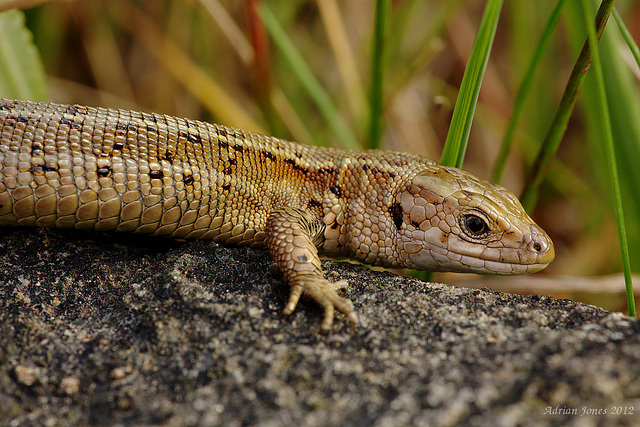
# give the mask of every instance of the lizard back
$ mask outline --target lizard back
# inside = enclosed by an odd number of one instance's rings
[[[263,244],[266,218],[270,211],[284,205],[297,207],[321,214],[324,192],[337,177],[336,162],[340,150],[319,149],[217,125],[164,115],[123,110],[9,100],[3,99],[0,103],[0,226],[16,225],[68,227],[149,233],[184,238],[207,238],[234,244]]]

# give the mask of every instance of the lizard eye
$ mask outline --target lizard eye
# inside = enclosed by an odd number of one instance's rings
[[[464,230],[466,230],[472,237],[479,238],[484,236],[489,232],[489,228],[485,220],[477,215],[473,214],[467,214],[462,216],[462,220],[461,222]]]

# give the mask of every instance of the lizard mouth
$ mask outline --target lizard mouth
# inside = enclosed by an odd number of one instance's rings
[[[410,264],[415,268],[434,271],[443,271],[498,275],[522,275],[536,272],[546,268],[555,257],[554,245],[546,234],[536,234],[524,235],[518,248],[506,247],[498,242],[491,244],[472,243],[467,241],[454,243],[446,246],[429,245],[410,255]]]

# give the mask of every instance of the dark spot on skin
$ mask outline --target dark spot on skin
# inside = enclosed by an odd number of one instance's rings
[[[339,186],[332,186],[328,188],[330,189],[329,190],[335,195],[339,198],[343,197],[342,196],[341,190]]]
[[[137,127],[136,126],[132,124],[128,124],[127,126],[127,130],[129,131],[133,131],[133,132],[137,131]]]
[[[6,105],[2,105],[1,107],[0,105],[0,109],[5,110],[10,110],[13,108],[10,106]]]
[[[103,177],[108,177],[111,171],[110,167],[101,167],[103,168],[98,168],[96,172],[97,172],[98,176]]]
[[[44,171],[42,166],[32,166],[30,169],[31,173],[35,175],[41,175],[45,172]]]
[[[267,151],[262,150],[261,152],[260,150],[260,154],[264,157],[270,160],[274,161],[276,160],[276,156],[273,154]]]
[[[188,127],[197,127],[197,126],[196,122],[195,122],[191,120],[186,120],[186,123]]]
[[[333,230],[337,229],[339,226],[340,225],[336,222],[334,222],[331,226],[330,228]]]
[[[18,122],[22,122],[24,123],[28,122],[29,118],[25,116],[18,116],[17,120]]]
[[[297,152],[295,154],[296,157],[301,158],[303,157],[301,153]]]
[[[149,177],[150,175],[151,179],[162,179],[163,177],[163,171],[161,170],[153,170],[149,172]]]
[[[56,171],[59,169],[58,165],[54,163],[46,162],[43,167],[45,171]]]
[[[308,207],[311,208],[317,208],[322,207],[322,204],[318,201],[314,199],[310,199],[308,203]]]
[[[413,220],[412,219],[411,223],[415,228],[419,228],[420,225],[417,221]]]
[[[115,144],[114,142],[113,149],[116,150],[122,150],[124,148],[124,144],[120,142],[116,142]]]
[[[308,259],[306,255],[301,255],[297,257],[298,262],[300,262],[304,263],[308,262]]]
[[[72,106],[68,106],[66,112],[67,114],[71,114],[74,115],[78,114],[78,111],[76,107]]]
[[[227,133],[225,129],[218,129],[218,134],[222,136],[227,136]]]
[[[244,135],[242,133],[236,132],[234,135],[235,138],[240,139],[244,139]]]
[[[146,128],[148,132],[157,132],[156,128],[150,125],[146,125],[148,126]]]
[[[71,124],[71,128],[74,129],[80,129],[81,127],[81,123],[74,121]]]
[[[188,135],[185,131],[181,130],[178,132],[178,136],[183,138],[187,138],[188,136]]]
[[[390,213],[397,230],[400,230],[403,222],[403,211],[401,205],[398,203],[396,203],[390,207],[389,210]]]
[[[232,159],[228,159],[228,166],[225,167],[223,171],[225,173],[223,174],[229,175],[233,173],[233,166],[235,166],[237,162],[236,159],[230,158]]]
[[[331,174],[335,173],[335,169],[331,168],[319,168],[317,172],[321,174]]]
[[[155,122],[156,120],[154,116],[148,114],[142,113],[141,115],[144,121],[145,120],[153,121]]]
[[[41,144],[37,142],[34,142],[32,145],[31,155],[35,157],[39,157],[43,155],[43,151],[42,150],[43,148]]]
[[[295,160],[293,159],[287,158],[289,159],[285,159],[284,162],[290,164],[295,169],[303,173],[303,174],[307,174],[309,172],[308,169],[301,166],[297,164]]]
[[[219,147],[224,149],[225,148],[226,148],[230,145],[227,142],[223,141],[218,141]]]
[[[116,129],[119,130],[124,130],[126,129],[126,125],[124,123],[120,122],[119,122],[117,123],[116,124]]]
[[[173,163],[173,158],[174,154],[172,151],[168,150],[167,150],[164,155],[165,156],[161,157],[161,161],[163,159],[167,161],[171,164]]]
[[[367,171],[371,170],[374,175],[382,174],[384,177],[391,178],[395,177],[397,175],[393,172],[390,172],[381,170],[375,167],[373,167],[368,164],[364,164],[362,167],[363,171]]]
[[[66,118],[61,118],[60,121],[61,124],[66,125],[71,125],[71,120],[70,120]]]
[[[238,152],[242,152],[244,151],[244,147],[238,144],[236,144],[232,147]]]
[[[110,154],[106,153],[100,153],[100,155],[99,156],[103,158],[107,158],[110,157]]]
[[[198,135],[193,134],[189,133],[187,137],[188,141],[189,141],[192,143],[200,143],[202,142],[200,136]]]
[[[223,190],[228,191],[230,190],[231,186],[231,184],[225,184],[222,186]]]
[[[188,174],[183,174],[183,181],[185,185],[191,185],[194,181],[194,179],[192,175]]]

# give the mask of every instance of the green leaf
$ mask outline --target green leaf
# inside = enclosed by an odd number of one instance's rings
[[[349,149],[356,149],[361,148],[355,136],[347,126],[339,111],[335,107],[330,97],[319,82],[306,62],[284,30],[267,4],[267,2],[261,2],[258,11],[262,20],[273,41],[287,62],[292,71],[294,76],[298,79],[308,94],[315,103],[328,124],[344,146]]]
[[[596,33],[592,25],[592,13],[589,0],[583,0],[582,4],[588,33],[588,42],[592,52],[592,66],[596,81],[596,90],[600,115],[602,123],[605,151],[614,198],[616,218],[620,246],[623,264],[629,315],[633,317],[636,316],[634,296],[631,278],[631,271],[629,254],[622,202],[622,197],[614,144],[612,127],[607,99],[604,77],[601,64]]]
[[[492,46],[502,6],[502,0],[488,0],[484,10],[483,16],[470,54],[454,109],[452,120],[441,158],[441,163],[445,165],[460,167],[463,162],[479,93],[482,81]]]
[[[576,102],[578,92],[583,84],[585,76],[590,64],[592,55],[588,41],[586,41],[572,72],[551,124],[543,142],[541,148],[531,172],[521,198],[522,203],[527,211],[531,212],[537,201],[539,188],[553,159],[566,130],[568,122]],[[614,0],[605,0],[601,4],[596,17],[596,32],[599,38],[601,36],[613,7]]]
[[[24,14],[16,9],[0,13],[0,27],[2,34],[0,38],[0,96],[4,97],[34,100],[47,100],[49,96],[48,92],[46,76],[40,55],[32,40],[32,34],[25,26]]]
[[[503,172],[507,157],[513,141],[514,133],[520,117],[524,111],[524,104],[531,90],[533,81],[534,74],[548,46],[559,19],[562,8],[566,0],[559,0],[551,13],[541,37],[535,49],[523,81],[517,95],[513,113],[506,130],[494,168],[492,180],[494,182],[499,183]]]
[[[387,27],[388,15],[390,8],[390,0],[376,0],[376,6],[374,32],[374,39],[372,53],[372,77],[371,88],[370,111],[369,140],[368,148],[380,148],[383,128],[382,114],[383,100],[383,82],[384,66],[385,42],[387,39]]]

